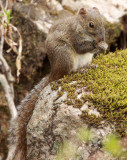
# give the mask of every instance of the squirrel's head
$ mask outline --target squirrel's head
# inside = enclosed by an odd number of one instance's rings
[[[81,8],[78,13],[78,17],[79,17],[82,27],[86,29],[85,30],[86,34],[90,36],[93,39],[98,42],[103,41],[105,41],[105,34],[104,19],[102,15],[101,15],[99,11],[96,7],[90,8],[91,7],[87,7],[85,8]]]

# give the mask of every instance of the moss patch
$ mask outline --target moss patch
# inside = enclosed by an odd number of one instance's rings
[[[103,120],[106,122],[110,123],[115,125],[116,130],[121,136],[125,135],[125,130],[127,127],[127,50],[122,50],[124,51],[117,51],[113,53],[110,52],[109,54],[105,55],[100,55],[96,57],[93,61],[94,64],[97,64],[98,67],[94,69],[95,68],[90,68],[87,72],[83,74],[77,73],[66,76],[60,80],[59,80],[54,83],[52,83],[52,88],[57,90],[60,85],[63,89],[57,94],[60,95],[65,91],[69,92],[68,93],[68,97],[66,103],[71,104],[72,104],[76,107],[81,107],[87,100],[89,103],[89,107],[93,106],[98,110],[101,115],[101,117],[97,118],[96,116],[92,115],[88,115],[87,111],[82,114],[82,118],[91,125],[97,126],[100,125]],[[82,88],[85,88],[85,91],[89,91],[86,95],[86,93],[79,98],[77,98],[77,95],[79,95]],[[76,91],[78,88],[79,92]],[[86,88],[84,87],[87,86]]]

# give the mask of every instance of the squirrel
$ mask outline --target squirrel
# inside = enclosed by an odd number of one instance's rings
[[[34,88],[26,97],[17,108],[18,112],[18,116],[10,122],[10,135],[9,140],[10,142],[9,147],[9,151],[8,155],[7,160],[26,160],[27,149],[26,138],[26,133],[27,125],[30,119],[32,114],[38,97],[43,88],[53,81],[61,78],[65,75],[69,74],[86,65],[91,63],[94,54],[107,49],[107,45],[105,41],[105,33],[104,22],[103,18],[98,9],[94,7],[93,8],[88,7],[82,8],[74,15],[59,20],[54,23],[50,29],[45,42],[45,52],[47,53],[50,63],[51,67],[51,71],[49,75],[41,80]]]

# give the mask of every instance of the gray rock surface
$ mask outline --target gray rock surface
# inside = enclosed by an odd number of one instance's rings
[[[71,154],[69,153],[69,157],[66,159],[75,160],[75,159],[92,160],[90,157],[101,157],[96,160],[101,160],[102,156],[104,160],[113,160],[110,156],[101,149],[100,148],[102,141],[103,137],[112,132],[112,130],[110,126],[103,126],[103,128],[91,128],[91,131],[93,135],[89,143],[82,141],[78,137],[78,130],[82,128],[86,129],[88,127],[81,117],[83,107],[80,109],[74,107],[76,106],[68,105],[65,102],[67,94],[68,93],[64,92],[63,96],[59,97],[59,99],[57,94],[59,89],[55,91],[52,90],[50,85],[47,85],[41,93],[36,104],[33,114],[27,128],[27,150],[28,148],[27,156],[28,160],[36,160],[34,159],[41,160],[43,159],[48,160],[54,160],[58,155],[59,146],[67,141],[68,143],[66,144],[68,144],[66,148],[69,147],[72,149]],[[94,114],[98,116],[94,110],[94,108],[92,114]],[[85,105],[87,109],[87,104],[86,102],[83,106]],[[97,153],[94,156],[93,153]],[[92,158],[95,160],[97,159],[96,158]],[[69,148],[68,151],[69,152]]]

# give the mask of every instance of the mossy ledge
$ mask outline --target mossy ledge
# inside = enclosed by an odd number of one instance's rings
[[[115,128],[115,129],[120,136],[124,136],[126,134],[125,131],[127,127],[127,49],[125,50],[117,51],[113,53],[111,51],[109,54],[105,55],[102,54],[93,59],[93,64],[97,64],[97,68],[95,68],[91,67],[87,72],[82,74],[78,73],[73,73],[75,74],[68,75],[61,79],[57,81],[52,83],[52,89],[58,89],[61,85],[61,89],[58,93],[58,97],[62,96],[65,90],[68,94],[67,98],[66,103],[70,105],[71,104],[75,107],[81,108],[83,104],[87,101],[89,102],[88,106],[96,108],[99,113],[100,113],[101,117],[97,117],[94,115],[89,115],[86,111],[82,113],[82,118],[89,124],[93,126],[98,126],[100,125],[102,121],[108,122],[110,124],[114,124]],[[80,93],[76,91],[84,88],[85,86],[85,93],[79,98],[77,98],[77,95],[81,94]]]

